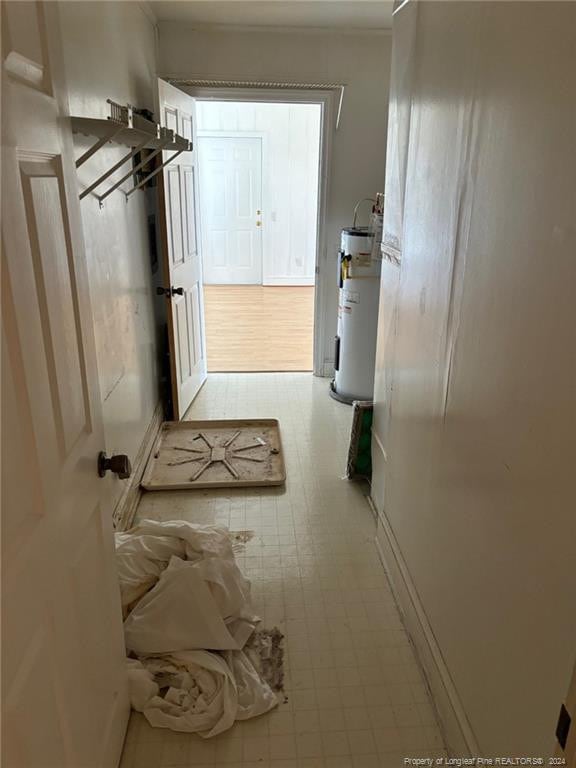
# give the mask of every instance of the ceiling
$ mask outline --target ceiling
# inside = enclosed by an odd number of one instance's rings
[[[228,0],[155,0],[150,3],[159,21],[169,21],[184,22],[200,25],[218,25],[255,27],[278,26],[327,28],[342,29],[390,29],[392,24],[392,0]]]

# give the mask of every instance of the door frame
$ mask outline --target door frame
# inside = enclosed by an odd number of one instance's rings
[[[330,277],[337,270],[330,265],[333,261],[328,253],[327,220],[328,193],[331,175],[331,164],[332,148],[338,110],[339,94],[332,90],[286,89],[231,87],[219,87],[187,86],[174,83],[180,89],[193,96],[199,101],[224,101],[317,104],[321,107],[319,182],[318,198],[314,298],[313,371],[314,376],[331,376],[333,371],[333,363],[327,364],[324,353],[328,346],[328,320]]]
[[[268,179],[264,172],[264,164],[268,157],[268,140],[267,131],[257,131],[209,130],[197,130],[197,138],[255,138],[261,140],[261,179],[262,209],[266,211],[265,202],[269,196]],[[261,271],[262,285],[266,285],[266,275],[265,271],[266,259],[266,253],[270,252],[266,226],[263,226],[261,236]],[[199,151],[198,154],[198,180],[199,178],[198,190],[200,201],[200,218],[202,218],[202,166]],[[202,256],[203,262],[205,257],[204,250],[202,250]],[[202,220],[200,223],[202,229]]]

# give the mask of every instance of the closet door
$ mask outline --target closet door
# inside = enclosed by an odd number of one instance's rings
[[[195,99],[159,78],[158,83],[158,113],[161,124],[193,142],[193,150],[181,154],[163,169],[159,187],[160,196],[164,286],[166,299],[169,303],[168,320],[174,419],[182,419],[207,377],[206,351],[204,328],[203,286],[199,215],[197,146],[195,127]],[[164,152],[165,160],[173,153]]]
[[[106,480],[99,478],[96,461],[104,443],[93,329],[70,130],[61,65],[57,2],[2,2],[3,63],[2,192],[2,594],[3,649],[2,710],[3,719],[2,764],[6,768],[108,768],[118,764],[129,711],[119,590],[114,561],[112,518]]]

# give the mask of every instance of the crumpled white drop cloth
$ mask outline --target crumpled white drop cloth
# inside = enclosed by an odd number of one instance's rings
[[[150,700],[159,695],[159,688],[154,680],[153,676],[143,665],[138,659],[127,658],[126,661],[130,696],[132,708],[138,711],[142,712]]]
[[[134,709],[143,713],[152,726],[169,728],[176,731],[196,732],[207,739],[229,728],[235,720],[243,720],[263,714],[277,705],[276,696],[266,683],[262,680],[249,659],[242,651],[231,651],[222,656],[204,651],[189,651],[157,657],[142,657],[140,661],[128,660],[131,702]],[[160,688],[167,689],[164,696],[159,696]]]
[[[177,537],[144,535],[133,536],[129,533],[119,533],[115,535],[116,545],[116,563],[120,584],[122,606],[125,612],[129,606],[143,596],[157,581],[173,555],[184,559],[185,555],[185,542]]]
[[[184,732],[197,732],[207,739],[231,727],[236,717],[238,696],[235,682],[229,667],[221,656],[205,651],[188,651],[160,657],[144,657],[138,662],[141,667],[140,673],[147,673],[147,679],[141,675],[136,679],[134,668],[130,680],[130,690],[132,706],[142,712],[151,725]],[[155,686],[158,693],[151,695],[150,683]],[[164,696],[159,695],[159,688],[168,688]]]
[[[263,680],[247,654],[242,651],[231,651],[224,654],[226,660],[236,683],[238,696],[238,707],[236,715],[236,720],[243,720],[263,714],[275,707],[278,703],[277,697],[267,683]]]
[[[243,647],[259,619],[252,612],[250,606],[249,585],[233,562],[217,559],[195,562],[186,561],[173,557],[155,585],[137,604],[124,622],[126,648],[138,654],[170,653],[187,650],[238,650]]]
[[[277,697],[242,649],[259,621],[251,606],[249,581],[244,578],[236,565],[229,531],[224,527],[196,525],[182,521],[160,522],[144,520],[128,532],[116,535],[117,561],[124,612],[128,614],[124,624],[126,647],[140,658],[127,660],[132,708],[144,713],[151,725],[179,731],[196,732],[207,738],[226,730],[237,719],[245,719],[265,713],[278,704]],[[220,649],[222,654],[209,652]]]
[[[192,561],[211,558],[216,558],[234,562],[234,556],[229,531],[225,528],[218,526],[202,526],[180,521],[161,522],[149,520],[143,520],[127,532],[115,534],[116,556],[116,565],[120,583],[122,604],[125,614],[129,606],[137,600],[154,585],[173,556]]]
[[[183,540],[185,544],[185,555],[188,560],[215,557],[234,561],[234,555],[230,533],[227,527],[195,524],[181,520],[163,522],[145,519],[141,521],[127,533],[134,535],[171,536]]]

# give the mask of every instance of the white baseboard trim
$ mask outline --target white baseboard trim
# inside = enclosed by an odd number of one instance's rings
[[[371,496],[369,494],[366,499],[371,512],[376,522],[378,521],[378,512],[375,504]],[[376,538],[376,545],[385,570],[388,574],[388,570],[383,562],[381,550],[378,543]]]
[[[384,514],[378,510],[378,532],[376,544],[385,569],[390,579],[395,596],[404,624],[412,642],[429,688],[449,755],[455,757],[475,757],[482,755],[438,644],[389,522]]]
[[[382,441],[377,432],[373,427],[371,432],[372,436],[377,448],[378,448],[382,455],[384,462],[387,462],[387,454]]]
[[[163,404],[159,402],[155,410],[137,455],[133,463],[132,476],[117,504],[113,514],[114,529],[119,532],[128,530],[132,525],[136,511],[142,492],[140,486],[141,480],[150,454],[164,419]]]
[[[325,359],[322,365],[321,369],[320,376],[333,378],[335,373],[334,364],[334,360],[329,359]]]
[[[314,286],[315,282],[314,276],[308,277],[292,277],[287,276],[283,277],[271,277],[263,279],[263,285],[266,286]]]
[[[371,435],[372,439],[371,443],[372,463],[371,496],[372,506],[376,510],[384,507],[385,487],[387,472],[387,458],[383,443],[377,432],[376,425],[373,420]]]

